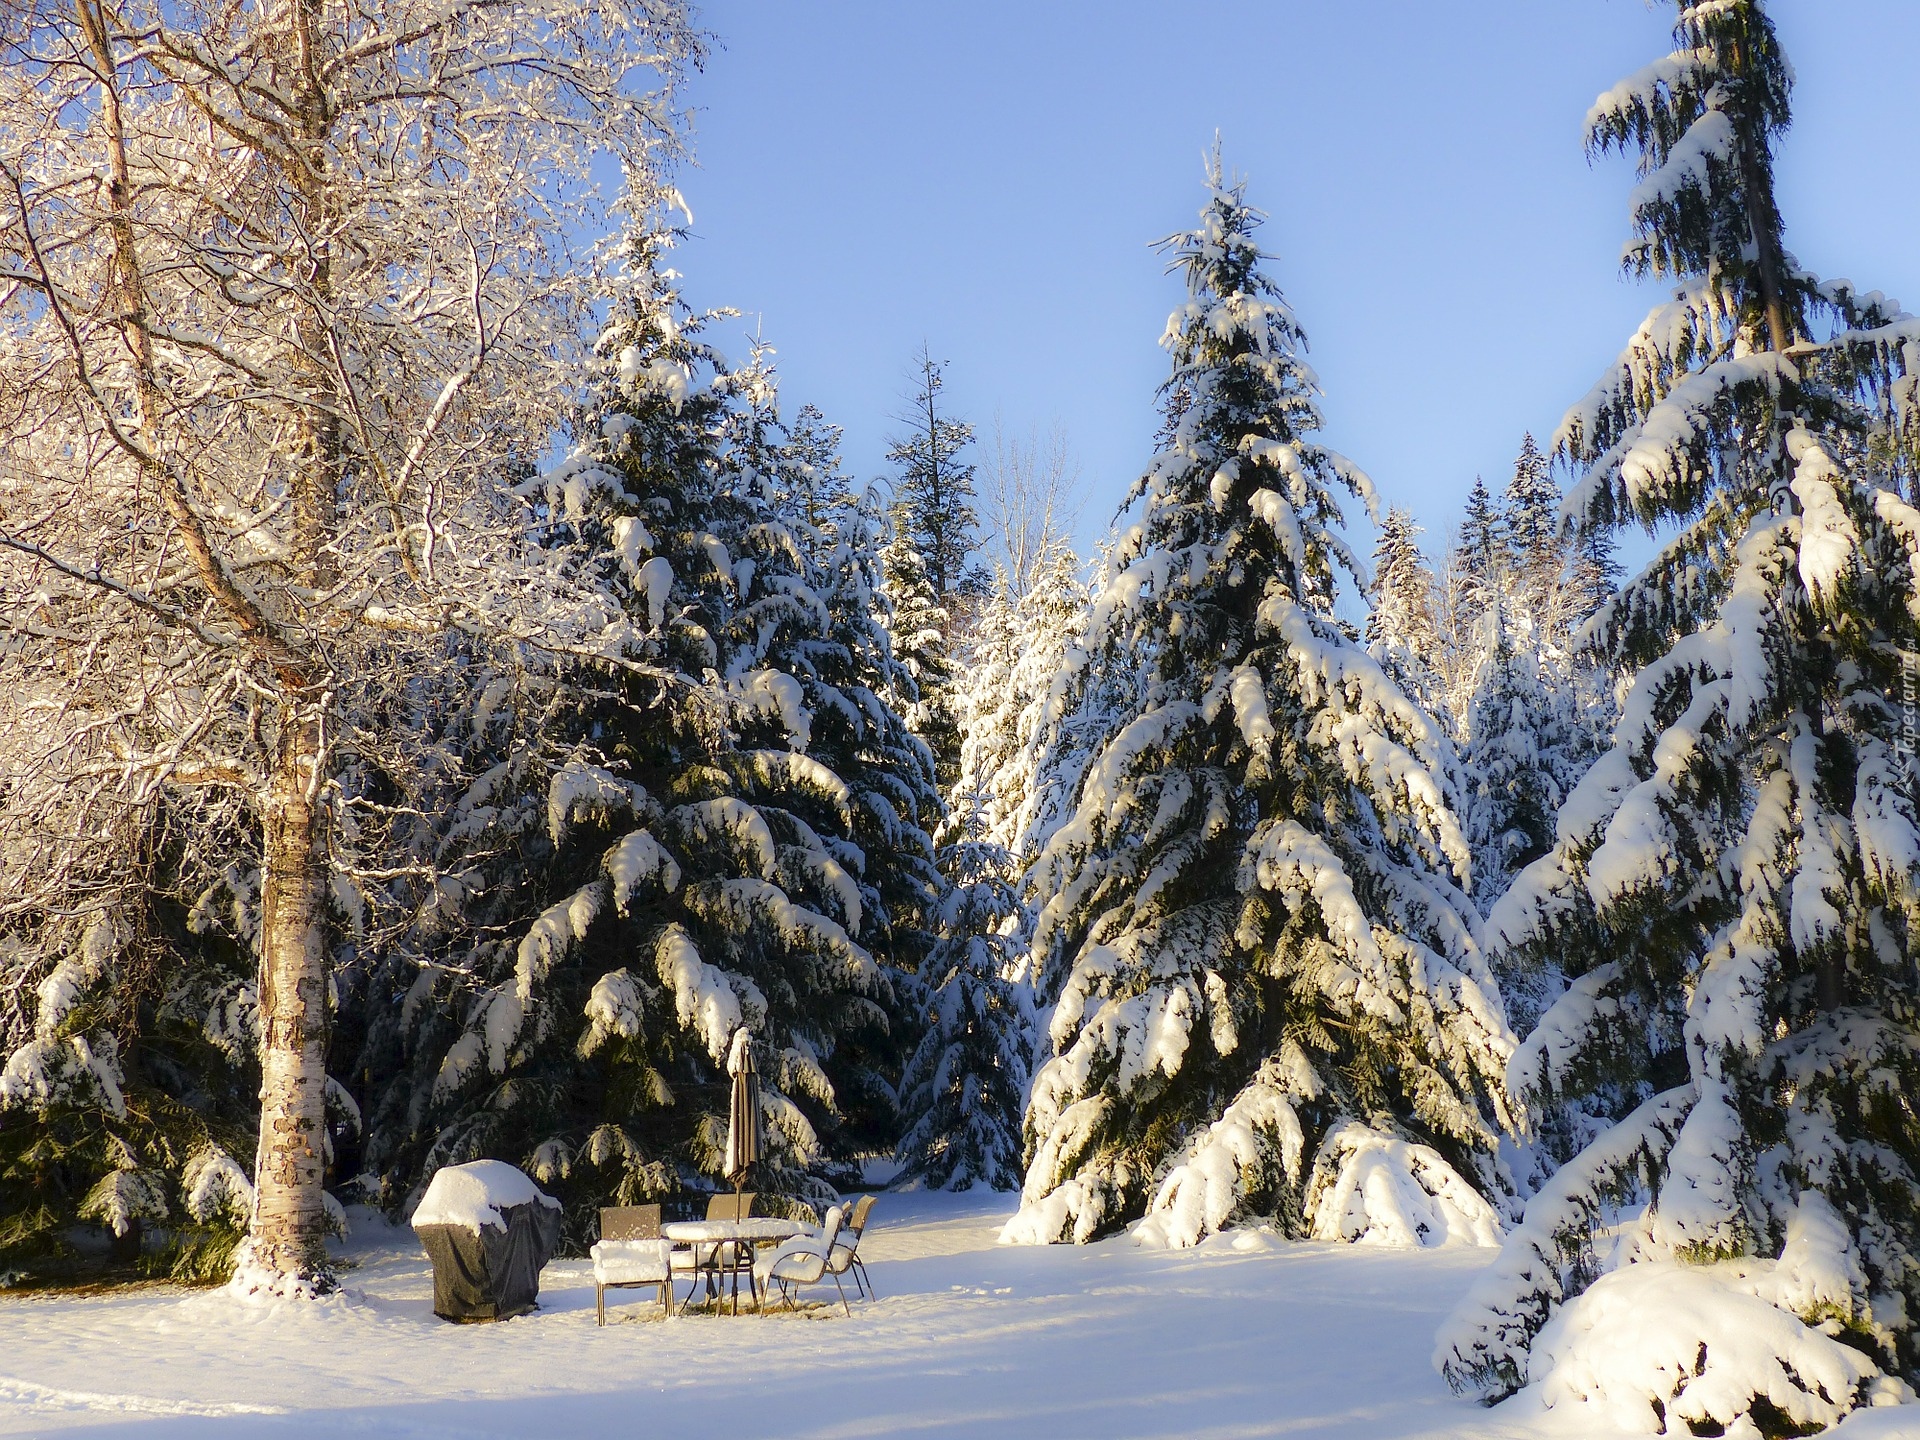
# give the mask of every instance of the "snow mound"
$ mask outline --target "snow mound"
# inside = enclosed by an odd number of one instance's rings
[[[1868,1357],[1754,1294],[1737,1289],[1719,1267],[1648,1260],[1603,1276],[1550,1320],[1532,1346],[1527,1375],[1548,1407],[1588,1403],[1601,1409],[1611,1425],[1644,1433],[1693,1433],[1760,1434],[1756,1407],[1772,1410],[1799,1430],[1833,1426],[1860,1404],[1895,1404],[1912,1395],[1905,1385],[1884,1377]]]
[[[1495,1209],[1432,1148],[1381,1133],[1351,1120],[1335,1127],[1323,1143],[1309,1187],[1308,1207],[1312,1238],[1366,1244],[1431,1247],[1444,1245],[1499,1246],[1503,1232]]]
[[[0,1377],[0,1405],[46,1412],[97,1411],[120,1416],[133,1415],[211,1418],[225,1418],[243,1415],[288,1415],[287,1407],[246,1403],[207,1403],[130,1394],[53,1387],[10,1377]]]
[[[410,1221],[415,1230],[432,1225],[451,1225],[476,1233],[484,1226],[507,1229],[502,1210],[536,1202],[557,1210],[561,1202],[541,1192],[527,1175],[507,1162],[482,1160],[438,1169]]]

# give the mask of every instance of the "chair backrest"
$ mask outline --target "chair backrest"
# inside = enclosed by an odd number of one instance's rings
[[[602,1240],[624,1240],[655,1239],[659,1237],[662,1217],[662,1206],[654,1205],[603,1207],[600,1211],[600,1235]]]
[[[842,1233],[843,1208],[835,1205],[827,1211],[821,1235],[817,1238],[803,1233],[784,1243],[773,1259],[771,1272],[776,1278],[800,1284],[818,1283],[833,1265],[832,1257]]]
[[[868,1194],[860,1197],[856,1202],[852,1211],[851,1217],[847,1223],[847,1228],[857,1237],[864,1229],[876,1200],[875,1196]]]
[[[749,1218],[753,1215],[754,1203],[757,1197],[755,1192],[743,1192],[737,1195],[730,1193],[716,1194],[710,1198],[706,1218],[711,1221],[737,1221]]]

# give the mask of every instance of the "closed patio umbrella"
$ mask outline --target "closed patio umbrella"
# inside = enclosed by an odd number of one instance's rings
[[[736,1194],[741,1191],[750,1168],[762,1158],[761,1112],[757,1077],[749,1031],[743,1025],[734,1034],[727,1067],[732,1078],[725,1174],[735,1184]]]

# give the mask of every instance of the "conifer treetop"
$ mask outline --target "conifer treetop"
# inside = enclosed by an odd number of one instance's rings
[[[946,362],[935,360],[925,345],[912,363],[913,390],[907,412],[900,417],[903,433],[891,441],[886,458],[899,469],[893,483],[898,527],[918,551],[935,599],[941,602],[974,582],[968,562],[976,546],[975,465],[965,456],[974,439],[972,426],[948,413],[942,405]]]

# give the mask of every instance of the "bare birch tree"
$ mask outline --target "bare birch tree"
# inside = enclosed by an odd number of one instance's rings
[[[1072,533],[1084,501],[1083,479],[1059,424],[1045,431],[1031,430],[1025,437],[1009,434],[996,415],[992,450],[985,464],[981,492],[983,547],[1003,573],[1005,588],[1014,598],[1028,596],[1051,570],[1059,553],[1071,549]]]
[[[356,685],[400,686],[413,668],[457,665],[459,644],[504,640],[558,654],[616,651],[619,618],[538,534],[511,481],[528,475],[566,417],[592,290],[592,266],[568,252],[568,237],[602,229],[592,166],[610,151],[643,184],[676,145],[671,83],[701,52],[679,0],[122,0],[18,0],[0,40],[0,776],[0,923],[44,965],[84,913],[110,911],[132,879],[136,838],[164,805],[209,805],[257,836],[261,1114],[252,1226],[240,1282],[295,1293],[329,1289],[322,1190],[330,905],[353,876],[336,767]]]

